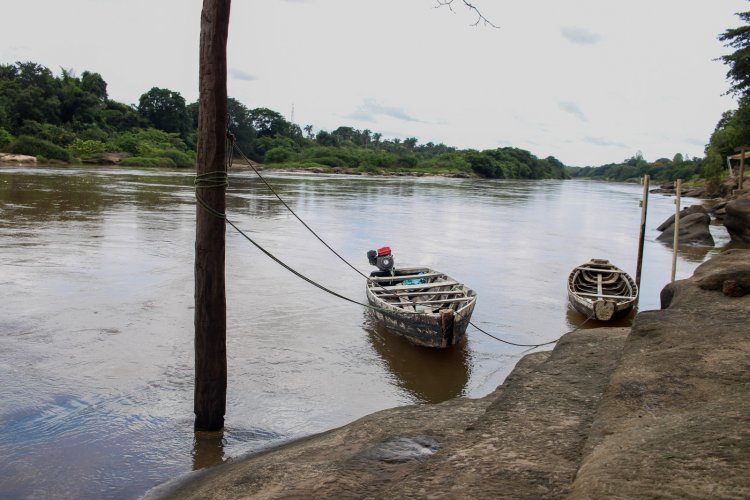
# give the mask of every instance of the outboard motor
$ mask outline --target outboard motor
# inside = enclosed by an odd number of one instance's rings
[[[393,273],[394,263],[394,258],[389,247],[383,247],[376,250],[371,250],[367,252],[368,259],[370,264],[377,267],[380,271]]]

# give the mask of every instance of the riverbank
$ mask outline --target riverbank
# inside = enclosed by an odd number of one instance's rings
[[[191,475],[151,491],[150,498],[405,497],[601,498],[605,497],[640,498],[657,496],[738,498],[750,496],[750,326],[748,320],[750,293],[750,250],[730,250],[699,266],[692,277],[666,287],[662,295],[664,310],[638,313],[631,329],[605,328],[579,331],[565,335],[552,351],[525,355],[502,385],[483,399],[455,399],[441,404],[401,407],[378,412],[343,427]],[[742,293],[721,293],[728,280]]]

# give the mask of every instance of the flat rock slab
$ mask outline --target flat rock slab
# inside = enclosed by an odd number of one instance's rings
[[[527,498],[559,497],[567,491],[575,475],[598,402],[619,357],[628,328],[601,328],[580,331],[564,336],[553,351],[536,353],[524,357],[502,385],[482,400],[458,399],[435,405],[423,405],[390,409],[365,417],[346,426],[200,473],[174,484],[152,491],[150,497],[197,498],[362,498],[405,497],[454,498],[458,497]]]
[[[572,498],[750,498],[750,296],[726,297],[718,284],[727,276],[741,276],[750,261],[750,250],[731,250],[698,267],[693,277],[668,287],[667,310],[643,312],[637,316],[624,348],[621,363],[612,376],[592,426],[585,457],[572,488]]]

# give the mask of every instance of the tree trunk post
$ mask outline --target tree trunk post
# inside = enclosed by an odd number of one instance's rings
[[[195,431],[215,431],[223,428],[226,405],[227,370],[226,347],[225,241],[225,219],[216,216],[225,212],[225,185],[200,185],[199,180],[201,175],[225,170],[226,160],[227,92],[226,84],[227,76],[226,50],[231,0],[204,0],[201,19],[199,86],[199,110],[196,194],[203,202],[196,204],[195,283],[195,377],[194,410],[196,417],[194,427]]]

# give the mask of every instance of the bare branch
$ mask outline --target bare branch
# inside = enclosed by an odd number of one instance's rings
[[[466,0],[462,0],[462,2],[469,10],[474,12],[477,16],[477,20],[470,26],[476,26],[481,23],[486,26],[488,25],[494,28],[499,29],[500,27],[494,24],[490,21],[480,12],[478,8],[468,1]],[[452,7],[452,5],[455,0],[436,0],[437,2],[436,8],[446,7],[447,6],[450,11],[455,12]]]

